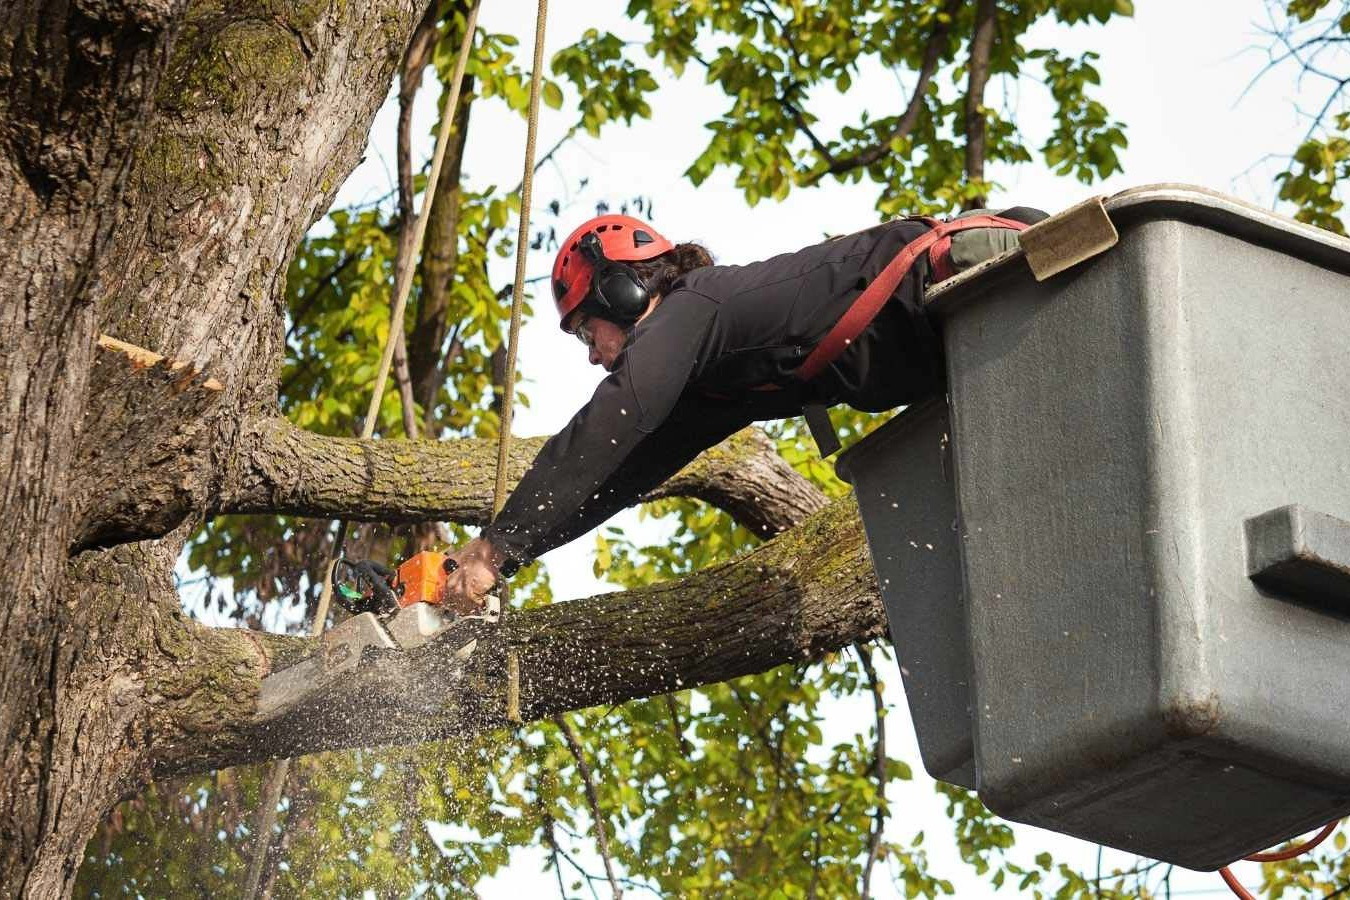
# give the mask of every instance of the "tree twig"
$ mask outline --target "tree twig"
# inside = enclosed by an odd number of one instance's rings
[[[948,43],[951,21],[961,4],[961,0],[948,0],[934,27],[925,48],[917,79],[906,108],[889,134],[884,135],[872,145],[846,157],[833,159],[825,169],[806,181],[808,186],[816,183],[827,174],[841,174],[875,163],[890,151],[891,144],[906,137],[913,131],[924,108],[924,97]],[[993,0],[982,0],[991,4]]]
[[[812,874],[807,895],[808,900],[813,900],[817,895],[820,871],[820,861],[821,839],[820,831],[818,828],[814,834],[814,849],[812,861]]]
[[[550,828],[549,839],[553,851],[577,871],[580,875],[589,889],[594,900],[599,900],[598,895],[595,890],[593,882],[601,879],[597,876],[594,876],[578,863],[557,843],[556,837]],[[564,832],[569,830],[550,817],[549,821],[551,825],[557,825],[563,827]],[[561,888],[561,875],[559,871],[559,882]]]
[[[560,854],[555,832],[555,825],[552,815],[543,809],[544,823],[543,834],[545,842],[549,847],[550,853],[550,862],[555,872],[561,899],[566,900],[567,894],[562,878],[560,861],[559,860]]]
[[[591,770],[587,762],[582,747],[563,716],[557,715],[552,719],[561,732],[576,763],[583,782],[585,794],[591,809],[598,849],[601,855],[605,871],[615,900],[621,900],[623,892],[617,880],[607,837],[606,820],[600,805]]]
[[[343,272],[359,258],[360,254],[346,254],[332,267],[317,280],[312,288],[294,304],[294,308],[291,313],[291,324],[286,333],[286,341],[289,341],[323,291],[329,288]]]
[[[671,722],[672,732],[683,757],[688,761],[692,753],[692,748],[683,732],[683,725],[680,718],[678,704],[673,694],[665,694],[664,699]]]
[[[887,763],[885,737],[885,707],[881,684],[871,658],[870,650],[862,645],[855,645],[858,651],[860,663],[866,674],[873,698],[875,718],[875,755],[873,771],[877,784],[877,797],[873,828],[869,840],[868,856],[863,870],[861,897],[865,900],[870,896],[870,886],[873,867],[879,858],[887,812],[885,793],[887,781]]]
[[[990,59],[997,29],[997,0],[977,0],[974,34],[971,40],[968,68],[968,83],[965,101],[965,129],[966,133],[965,166],[967,179],[971,182],[979,182],[984,180],[987,133],[987,122],[983,106],[984,91],[990,74]],[[982,207],[986,199],[982,195],[968,199],[966,209]]]

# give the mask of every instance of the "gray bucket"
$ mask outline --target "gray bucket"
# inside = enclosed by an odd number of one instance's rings
[[[966,617],[962,602],[956,498],[946,402],[938,400],[907,409],[839,458],[839,475],[858,485],[858,501],[925,770],[935,778],[972,789],[976,787]]]
[[[957,279],[929,296],[946,345],[959,529],[960,577],[924,576],[939,587],[929,603],[946,606],[956,583],[963,592],[968,653],[938,652],[953,683],[971,681],[974,719],[951,691],[943,717],[912,707],[920,734],[940,717],[940,744],[953,744],[954,722],[969,722],[979,796],[999,815],[1197,869],[1212,869],[1350,811],[1350,383],[1350,242],[1217,195],[1172,185],[1126,191],[1106,204],[1121,237],[1116,247],[1039,284],[1016,252]],[[851,449],[842,463],[855,482],[879,579],[904,539],[872,494],[942,476],[885,473],[883,443],[923,445],[924,437],[896,439],[904,418]],[[882,586],[889,614],[910,614],[919,601]],[[930,636],[957,643],[960,632],[948,622]],[[906,622],[892,620],[901,646]]]

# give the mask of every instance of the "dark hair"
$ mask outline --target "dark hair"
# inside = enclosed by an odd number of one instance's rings
[[[643,281],[652,296],[665,296],[679,279],[689,272],[713,264],[713,258],[707,249],[696,243],[681,243],[675,245],[673,249],[651,259],[628,263]]]

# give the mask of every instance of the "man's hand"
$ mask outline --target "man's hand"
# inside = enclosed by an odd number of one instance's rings
[[[460,549],[447,555],[447,561],[453,560],[457,568],[447,573],[445,603],[458,614],[465,615],[482,613],[486,602],[486,595],[497,583],[501,566],[507,557],[489,542],[477,537]]]
[[[398,609],[398,600],[391,586],[395,572],[375,560],[357,560],[342,558],[337,561],[332,575],[336,590],[334,596],[338,603],[354,615],[365,612],[382,613]]]

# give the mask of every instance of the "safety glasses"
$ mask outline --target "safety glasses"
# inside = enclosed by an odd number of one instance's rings
[[[581,342],[589,349],[593,348],[594,344],[594,336],[591,321],[589,317],[582,315],[575,327],[574,333]]]

